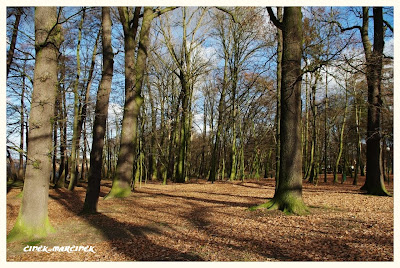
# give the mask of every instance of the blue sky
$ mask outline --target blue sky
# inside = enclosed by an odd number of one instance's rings
[[[111,96],[111,101],[113,109],[110,108],[111,117],[113,115],[113,110],[117,110],[119,111],[123,108],[119,107],[123,104],[123,82],[124,78],[122,70],[123,70],[123,52],[119,52],[115,57],[115,69],[121,71],[114,73],[113,84],[113,88]],[[114,52],[117,52],[115,48],[119,45],[119,41],[116,39],[122,31],[121,30],[121,26],[116,22],[113,26],[113,34],[114,38],[113,40]],[[394,43],[392,35],[386,38],[386,42],[385,51],[388,55],[393,56],[393,51]],[[199,107],[195,116],[197,126],[201,129],[202,127],[202,112],[200,107],[202,107],[201,103],[199,103]],[[204,43],[204,51],[209,54],[212,54],[213,48],[208,47],[214,42],[210,39]],[[28,34],[32,35],[33,31],[33,24],[25,24],[23,31]],[[347,19],[352,23],[360,24],[361,20],[356,18],[352,13]],[[98,56],[97,59],[98,64],[97,77],[98,78],[100,73],[101,57],[102,56]],[[74,48],[67,50],[67,54],[71,55],[73,58],[75,54]],[[92,86],[92,92],[96,93],[97,87],[96,80]],[[387,16],[384,18],[393,25],[393,17]],[[19,39],[21,41],[27,38],[20,34]],[[71,12],[75,12],[70,8],[66,8],[65,10]],[[91,51],[90,49],[86,52],[90,55]],[[347,7],[341,7],[341,9],[345,9]],[[79,20],[80,16],[75,19]],[[95,3],[99,4],[102,2],[97,2]],[[6,45],[6,49],[8,49],[8,45]],[[391,8],[386,8],[387,11]],[[370,25],[373,25],[372,20]],[[82,45],[86,44],[83,41]],[[32,49],[31,51],[33,54],[34,52]],[[268,20],[267,16],[265,20]],[[247,3],[252,4],[253,2]],[[199,4],[202,2],[200,0]],[[360,33],[355,33],[358,35]]]

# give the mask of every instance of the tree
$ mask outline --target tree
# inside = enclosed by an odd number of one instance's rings
[[[185,6],[182,10],[182,43],[175,46],[172,41],[173,37],[171,35],[170,28],[161,26],[160,29],[164,37],[166,46],[175,66],[173,72],[179,80],[181,88],[179,99],[181,103],[176,106],[176,120],[180,114],[180,124],[176,121],[174,127],[174,133],[173,138],[176,138],[178,150],[177,160],[175,164],[175,181],[182,183],[186,180],[189,168],[188,157],[190,153],[190,142],[192,122],[192,100],[193,90],[197,77],[203,72],[207,64],[202,62],[201,58],[196,55],[199,46],[205,40],[196,36],[197,32],[201,26],[207,10],[207,8],[198,8],[190,14]],[[199,11],[199,18],[194,21],[196,12]]]
[[[62,35],[60,26],[57,22],[57,7],[37,7],[35,10],[35,40],[36,58],[34,76],[34,85],[29,122],[30,127],[29,132],[29,148],[28,146],[26,177],[24,184],[24,192],[20,211],[16,222],[8,237],[9,240],[20,239],[30,239],[44,237],[52,230],[48,216],[48,199],[49,181],[51,174],[52,130],[52,122],[54,114],[54,107],[57,90],[57,69],[59,53],[59,47],[62,41]]]
[[[77,46],[76,53],[76,64],[77,62],[76,77],[74,83],[74,112],[73,129],[72,146],[71,150],[70,181],[68,188],[68,190],[72,191],[77,183],[78,178],[77,177],[77,167],[79,164],[79,144],[81,132],[78,128],[80,114],[79,111],[79,104],[81,101],[79,98],[79,94],[78,90],[80,79],[81,68],[80,59],[80,51],[82,36],[82,30],[85,17],[85,8],[82,8],[82,14],[81,19],[79,25]]]
[[[129,195],[131,191],[130,183],[133,177],[133,170],[134,152],[136,152],[137,124],[141,106],[143,102],[143,96],[141,95],[148,53],[148,49],[150,44],[150,31],[152,20],[156,17],[177,7],[168,7],[161,10],[153,10],[152,7],[144,7],[142,18],[143,17],[138,41],[138,49],[136,55],[136,62],[134,57],[136,45],[135,39],[140,13],[140,8],[135,8],[135,13],[133,19],[132,28],[128,10],[129,9],[120,7],[119,12],[124,31],[125,51],[125,102],[124,111],[121,134],[121,141],[119,155],[115,175],[110,193],[105,198],[119,197],[123,198]]]
[[[370,7],[362,7],[362,11],[360,16],[362,19],[362,26],[357,25],[346,28],[342,27],[340,23],[336,22],[339,26],[342,32],[358,29],[360,33],[363,46],[366,66],[365,76],[366,75],[368,91],[368,112],[367,135],[366,139],[367,143],[367,159],[366,163],[367,167],[366,181],[361,189],[366,190],[368,194],[385,196],[389,195],[385,188],[383,175],[381,143],[382,138],[381,131],[381,120],[382,98],[381,93],[382,73],[383,59],[384,37],[386,26],[393,30],[390,24],[383,20],[383,11],[382,7],[374,7],[373,12],[374,28],[373,26],[374,37],[374,41],[372,46],[369,36],[369,22],[370,16],[369,11]]]
[[[248,7],[240,9],[236,7],[231,10],[223,9],[224,13],[218,14],[215,17],[214,35],[222,52],[220,58],[224,60],[223,76],[221,84],[221,96],[218,111],[217,131],[215,137],[212,156],[210,175],[210,180],[213,181],[216,175],[216,168],[220,165],[219,157],[217,152],[219,145],[223,127],[229,125],[230,145],[230,166],[229,179],[232,180],[236,179],[238,174],[243,178],[244,172],[244,159],[243,155],[244,135],[242,135],[245,127],[241,129],[238,125],[242,117],[246,117],[246,113],[241,113],[240,109],[249,110],[245,105],[241,105],[252,99],[245,99],[252,95],[248,94],[250,90],[256,83],[257,79],[264,70],[256,67],[257,63],[262,62],[257,56],[261,55],[260,50],[266,47],[266,45],[263,34],[264,27],[259,27],[262,10],[255,7]],[[226,95],[229,97],[228,101],[224,100]],[[225,12],[231,16],[228,18]]]
[[[318,152],[317,147],[318,147],[317,136],[317,112],[316,95],[317,85],[320,79],[320,72],[316,70],[315,76],[315,80],[311,88],[311,99],[312,125],[312,135],[311,154],[311,158],[307,174],[308,174],[309,178],[309,182],[312,183],[316,184],[318,180],[319,166]]]
[[[279,182],[274,197],[268,202],[255,207],[253,209],[259,208],[278,209],[287,213],[300,214],[306,213],[308,209],[304,203],[302,197],[302,164],[301,141],[301,68],[302,46],[302,18],[301,7],[284,7],[283,23],[278,21],[273,13],[271,8],[268,8],[271,18],[275,25],[282,29],[283,37],[282,66],[281,105],[281,119],[280,117],[281,137]]]
[[[344,137],[344,133],[346,125],[347,114],[348,106],[348,93],[349,89],[347,76],[346,74],[345,80],[345,84],[344,88],[345,92],[345,101],[344,105],[345,105],[344,109],[343,118],[340,130],[339,139],[339,148],[334,168],[334,176],[333,183],[337,183],[338,182],[337,177],[338,170],[343,151]],[[342,167],[342,181],[343,179],[343,172],[346,168]]]
[[[118,155],[118,159],[115,176],[113,180],[113,185],[111,191],[106,197],[124,197],[130,194],[130,184],[133,174],[133,165],[135,148],[136,134],[136,130],[138,111],[142,102],[142,98],[139,89],[135,89],[135,81],[136,77],[135,64],[136,34],[139,26],[139,18],[141,7],[136,7],[132,19],[131,18],[128,7],[119,7],[118,9],[124,33],[125,69],[125,101],[121,135],[120,148]]]
[[[65,179],[68,173],[68,164],[67,149],[66,151],[67,145],[67,117],[66,113],[65,80],[66,73],[65,58],[62,54],[60,58],[58,69],[60,80],[58,84],[58,90],[56,100],[56,104],[55,108],[57,111],[56,116],[57,114],[57,123],[53,127],[59,126],[60,136],[60,144],[59,148],[60,154],[60,162],[59,175],[55,183],[55,188],[64,187]],[[55,168],[52,169],[55,170]]]
[[[218,36],[223,49],[224,61],[224,67],[222,85],[221,93],[218,106],[217,130],[215,134],[215,139],[212,154],[210,173],[208,180],[214,182],[216,178],[217,174],[217,168],[219,167],[220,159],[220,139],[223,129],[223,122],[225,107],[226,106],[225,101],[226,92],[228,85],[228,63],[230,55],[229,49],[231,46],[231,36],[230,32],[232,27],[230,23],[228,28],[225,28],[221,20],[221,15],[215,17],[220,21],[217,24],[217,30]],[[225,33],[226,30],[229,33]]]
[[[382,7],[373,7],[374,29],[374,43],[372,48],[368,35],[369,26],[369,7],[363,7],[363,23],[360,30],[361,32],[367,68],[366,73],[368,88],[368,113],[367,136],[367,160],[366,164],[367,168],[365,185],[363,188],[367,190],[367,193],[375,195],[389,195],[385,188],[383,174],[382,162],[381,131],[381,113],[382,105],[381,88],[384,40],[384,27]]]
[[[111,87],[113,75],[113,70],[114,56],[111,43],[111,34],[112,24],[110,14],[110,7],[102,7],[102,35],[103,57],[103,65],[102,76],[97,94],[95,113],[95,118],[93,126],[93,136],[92,149],[90,155],[90,166],[88,180],[88,184],[85,201],[83,209],[83,213],[95,213],[97,210],[97,205],[100,189],[100,182],[102,177],[103,155],[104,140],[106,128],[106,124],[108,113],[109,96],[111,91]]]

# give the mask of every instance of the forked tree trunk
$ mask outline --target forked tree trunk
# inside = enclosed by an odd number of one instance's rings
[[[134,153],[136,152],[135,145],[136,140],[137,118],[139,108],[135,100],[137,93],[135,87],[136,72],[135,63],[136,35],[138,28],[138,24],[141,7],[136,7],[132,21],[132,26],[130,19],[128,7],[119,7],[118,9],[122,26],[123,26],[124,36],[125,64],[125,100],[122,124],[120,145],[115,175],[111,191],[107,196],[107,198],[116,197],[124,197],[129,195],[131,191],[130,184],[133,177]]]
[[[140,110],[143,100],[141,93],[148,52],[150,41],[149,36],[151,23],[154,17],[154,15],[151,7],[145,7],[144,10],[139,40],[136,63],[134,61],[135,48],[134,35],[129,40],[125,37],[125,41],[133,42],[129,45],[129,49],[125,46],[125,78],[133,79],[124,87],[127,91],[122,125],[121,142],[119,155],[116,169],[116,173],[110,193],[107,196],[107,198],[118,197],[122,198],[128,196],[131,191],[130,184],[133,177],[134,152],[136,152],[137,126]],[[126,33],[128,28],[124,26],[124,32],[125,36],[131,36]],[[134,79],[127,75],[132,74]]]
[[[52,163],[50,155],[52,151],[52,123],[57,92],[57,68],[59,53],[59,47],[62,41],[62,37],[60,29],[60,25],[57,25],[57,7],[37,7],[35,10],[35,39],[36,57],[34,75],[34,80],[31,107],[29,122],[30,127],[29,132],[29,142],[27,167],[22,202],[17,220],[13,228],[8,236],[8,240],[25,239],[35,239],[45,237],[48,233],[52,231],[48,216],[48,200],[49,180],[51,175]]]

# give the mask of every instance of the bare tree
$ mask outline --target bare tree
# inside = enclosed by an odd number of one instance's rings
[[[111,91],[111,87],[113,75],[113,70],[114,56],[111,43],[111,32],[112,24],[110,14],[110,7],[102,7],[102,35],[103,57],[103,65],[102,76],[98,90],[95,113],[95,119],[93,127],[93,139],[92,148],[90,156],[90,165],[87,189],[83,212],[88,213],[95,213],[97,210],[97,205],[100,189],[100,181],[102,176],[103,156],[104,139],[105,135],[108,112],[109,96]]]
[[[268,8],[271,18],[275,25],[282,29],[283,37],[282,72],[281,105],[281,116],[280,120],[281,126],[280,174],[279,182],[273,199],[266,203],[253,208],[255,209],[263,207],[270,209],[278,209],[288,213],[301,214],[307,213],[308,209],[304,203],[302,197],[302,164],[301,141],[301,66],[302,48],[301,44],[302,36],[302,16],[301,7],[284,7],[283,23],[279,22],[273,13],[271,8]]]

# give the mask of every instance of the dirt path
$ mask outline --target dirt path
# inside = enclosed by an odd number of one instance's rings
[[[27,243],[14,242],[7,245],[7,261],[125,261],[142,260],[163,261],[167,260],[242,261],[325,260],[338,261],[393,261],[393,197],[377,197],[360,194],[358,186],[353,186],[349,183],[334,186],[330,184],[315,186],[304,183],[304,201],[310,208],[311,214],[304,216],[287,216],[278,211],[259,210],[251,213],[247,208],[264,202],[273,196],[274,190],[273,181],[269,180],[260,182],[219,182],[212,184],[202,181],[196,183],[167,185],[151,184],[144,185],[129,197],[122,200],[99,200],[99,215],[79,216],[86,190],[80,186],[72,193],[64,189],[50,190],[49,211],[50,220],[57,232],[42,241],[31,241],[29,245],[62,246],[93,246],[95,253],[76,252],[72,253],[52,252],[22,252]],[[20,190],[14,189],[7,194],[7,233],[12,227],[16,218],[21,200],[16,196]],[[109,190],[110,183],[106,182],[101,188],[103,197]]]

